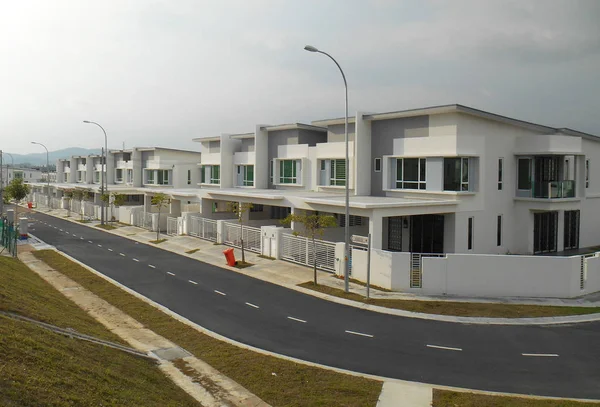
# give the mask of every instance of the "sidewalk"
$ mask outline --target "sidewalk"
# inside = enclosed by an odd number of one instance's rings
[[[375,306],[335,297],[300,287],[297,285],[313,280],[313,270],[308,267],[281,260],[273,260],[261,257],[255,253],[245,250],[246,261],[254,265],[243,270],[227,266],[222,251],[229,247],[190,236],[169,236],[161,234],[160,237],[168,240],[157,245],[148,242],[156,239],[156,233],[138,227],[119,225],[117,228],[108,232],[142,243],[150,245],[214,265],[311,295],[348,305],[396,315],[459,322],[490,323],[507,323],[516,319],[441,316],[430,314],[423,314]],[[582,307],[600,307],[600,293],[591,294],[587,296],[573,299],[541,298],[475,298],[448,296],[429,296],[403,292],[389,292],[370,288],[370,297],[374,299],[387,299],[429,301],[473,302],[484,303],[536,305]],[[588,322],[591,314],[584,316],[548,318],[521,318],[523,323],[547,322],[551,323],[566,318],[564,322]],[[344,281],[327,272],[318,271],[319,284],[344,290]],[[76,222],[76,218],[65,218],[67,210],[40,210],[43,213]],[[366,297],[366,287],[350,282],[349,287],[350,292]],[[100,222],[94,221],[83,225],[94,227]],[[240,249],[235,248],[236,259],[241,257]],[[197,249],[196,253],[186,253]],[[600,319],[596,317],[591,320]]]

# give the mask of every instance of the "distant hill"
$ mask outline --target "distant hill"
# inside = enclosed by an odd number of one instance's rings
[[[56,164],[57,159],[68,158],[74,155],[78,155],[101,154],[101,149],[90,149],[75,147],[71,148],[67,148],[55,151],[50,151],[48,155],[49,157],[50,165]],[[41,153],[32,153],[23,155],[19,154],[12,154],[14,160],[14,164],[21,164],[28,163],[34,166],[46,166],[46,152]],[[12,163],[9,156],[5,154],[4,157],[4,164],[10,164]]]

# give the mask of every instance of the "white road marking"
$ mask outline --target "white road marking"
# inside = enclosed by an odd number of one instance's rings
[[[526,353],[522,353],[522,356],[533,357],[559,357],[559,355],[557,354],[544,354]]]
[[[427,344],[426,346],[430,348],[440,349],[445,350],[458,351],[462,351],[462,349],[460,348],[450,347],[435,345],[431,345]]]
[[[174,276],[175,276],[175,274],[171,272],[167,272],[167,274]]]
[[[139,242],[135,242],[136,245],[140,243]]]
[[[139,260],[135,258],[133,258],[133,261],[138,262],[139,262]]]
[[[114,250],[110,248],[107,248],[109,249],[107,250],[112,252]]]
[[[80,240],[84,240],[84,238],[82,237],[80,237]]]
[[[220,291],[216,290],[214,290],[214,292],[220,295],[225,296],[226,296],[226,294]]]
[[[344,332],[351,334],[361,336],[373,338],[375,336],[373,335],[367,334],[353,331],[347,330]]]
[[[248,302],[244,303],[249,306],[257,309],[260,308],[260,307],[254,304]]]
[[[64,230],[62,229],[58,229],[62,232]]]
[[[93,241],[89,240],[88,241],[89,243],[93,243]]]
[[[155,266],[150,264],[151,265],[147,265],[151,268],[155,268],[153,269],[157,268]]]
[[[287,318],[291,320],[298,321],[296,322],[306,323],[307,321],[293,317],[289,316]]]
[[[122,253],[119,253],[119,255],[125,257],[126,255]]]
[[[195,285],[199,284],[198,283],[194,281],[190,280],[188,280],[189,282]]]
[[[101,247],[103,246],[99,244],[96,246]]]
[[[65,232],[67,234],[71,234],[69,232]]]

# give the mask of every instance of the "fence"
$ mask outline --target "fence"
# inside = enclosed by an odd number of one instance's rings
[[[319,240],[315,240],[315,247],[313,251],[313,242],[309,239],[304,237],[294,236],[285,232],[282,236],[282,259],[312,267],[316,258],[317,268],[327,271],[335,272],[335,243]]]
[[[148,212],[138,211],[133,212],[133,225],[139,227],[144,228],[150,230],[156,230],[153,226],[153,214]]]
[[[215,220],[199,217],[194,216],[190,216],[190,225],[189,234],[196,237],[215,242],[217,241],[217,221]]]
[[[178,234],[178,218],[172,217],[167,217],[167,235],[174,236]]]
[[[17,252],[17,248],[18,228],[15,227],[14,223],[10,222],[5,218],[0,218],[0,246],[3,246],[11,255],[16,257]]]
[[[96,205],[90,202],[83,202],[83,213],[86,218],[90,219],[95,219],[97,218],[96,213]]]
[[[254,252],[261,253],[261,229],[255,227],[243,226],[243,236],[240,231],[240,224],[225,222],[224,227],[223,243],[236,247],[241,247],[241,237],[243,237],[244,247],[246,249]]]

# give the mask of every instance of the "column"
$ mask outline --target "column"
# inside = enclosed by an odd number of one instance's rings
[[[369,232],[371,235],[371,242],[372,248],[377,249],[382,249],[383,231],[383,217],[374,210],[369,219]]]

